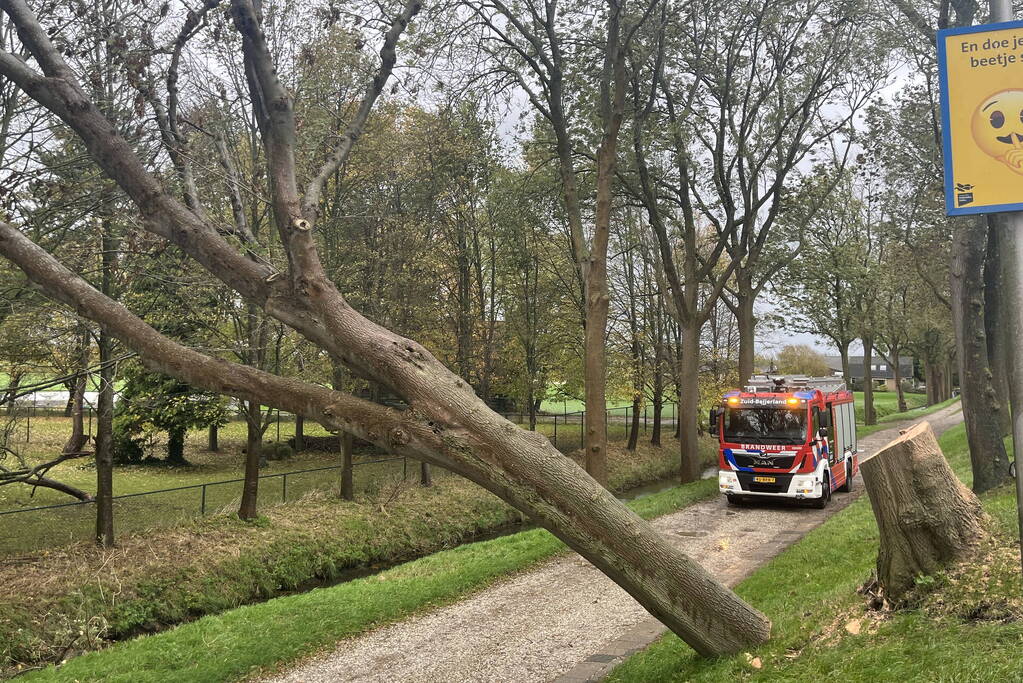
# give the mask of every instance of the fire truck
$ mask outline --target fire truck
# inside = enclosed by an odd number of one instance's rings
[[[839,378],[758,375],[751,378],[744,390],[725,393],[721,404],[710,411],[710,431],[719,438],[719,488],[731,504],[740,504],[750,498],[786,498],[807,500],[815,507],[824,508],[830,500],[833,491],[850,491],[859,466],[853,395]]]

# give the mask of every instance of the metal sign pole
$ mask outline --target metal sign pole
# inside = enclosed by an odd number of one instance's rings
[[[1011,346],[1009,353],[1009,395],[1012,419],[1012,437],[1015,466],[1015,482],[1021,555],[1021,570],[1023,570],[1023,473],[1018,465],[1023,448],[1023,382],[1023,286],[1023,212],[1007,212],[996,218],[1000,232],[1000,244],[1005,248],[1000,257],[1008,260],[1005,272],[1009,275],[1007,285],[1007,300],[1015,303],[1008,307],[1011,311]],[[990,22],[1005,22],[1014,20],[1011,0],[990,0]]]

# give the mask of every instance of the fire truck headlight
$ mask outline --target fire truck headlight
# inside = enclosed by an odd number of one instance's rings
[[[730,471],[721,470],[719,473],[719,489],[722,491],[738,491],[740,488],[738,479],[735,473]]]
[[[817,483],[815,474],[810,476],[797,476],[793,478],[793,487],[796,493],[806,494],[815,492]]]

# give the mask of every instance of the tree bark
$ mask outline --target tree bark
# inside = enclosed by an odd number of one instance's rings
[[[634,396],[630,421],[630,426],[629,435],[627,443],[627,450],[632,451],[636,450],[638,443],[640,416],[642,405],[641,400],[639,396]]]
[[[923,361],[923,366],[926,397],[926,405],[930,406],[938,403],[937,397],[937,388],[936,383],[937,381],[935,365],[930,359],[926,358]]]
[[[262,463],[262,410],[261,405],[250,400],[246,406],[246,418],[247,434],[244,478],[240,506],[238,516],[245,521],[257,517],[259,472]]]
[[[897,396],[898,407],[898,411],[902,413],[907,412],[908,408],[902,383],[900,360],[899,354],[900,350],[899,346],[894,346],[891,350],[893,362],[893,378],[895,383]]]
[[[680,483],[688,483],[700,479],[701,467],[697,429],[699,416],[699,343],[701,326],[698,322],[690,321],[682,324],[682,355],[679,372],[680,382],[679,410],[680,472]]]
[[[295,422],[294,450],[297,452],[304,450],[304,416],[300,415],[295,415]]]
[[[852,388],[852,381],[850,365],[849,350],[850,342],[846,342],[838,345],[840,354],[843,378],[847,387],[851,390]]]
[[[973,491],[980,493],[1000,485],[1008,478],[1008,460],[1003,443],[1000,414],[1006,408],[998,400],[997,393],[992,384],[988,357],[983,294],[983,270],[987,229],[982,217],[961,219],[955,237],[951,270],[951,287],[953,324],[956,334],[956,343],[963,410],[973,472]]]
[[[863,380],[864,384],[863,388],[864,400],[864,425],[872,425],[876,424],[876,415],[873,398],[873,378],[872,371],[873,349],[873,337],[869,335],[862,336],[863,352]]]
[[[985,536],[983,508],[975,495],[956,478],[943,455],[929,423],[922,421],[862,464],[863,478],[879,528],[880,544],[877,562],[877,578],[887,598],[897,600],[914,586],[918,575],[929,575],[967,553],[977,541]]]
[[[345,432],[340,435],[340,443],[342,458],[341,489],[341,498],[346,501],[354,501],[353,453],[353,448],[354,440],[351,433]]]
[[[1006,279],[1003,272],[1003,260],[1000,256],[998,220],[997,216],[992,215],[987,218],[987,242],[983,272],[983,308],[988,360],[991,377],[990,383],[999,406],[1008,406],[1009,398],[1009,375],[1010,369],[1009,350],[1013,342],[1011,334],[1011,311],[1006,308],[1010,304],[1004,294]],[[1010,410],[1004,408],[997,413],[1000,431],[1003,437],[1011,432],[1011,421]]]
[[[429,463],[424,461],[420,463],[420,483],[422,487],[432,487],[432,475]]]
[[[97,479],[95,536],[97,544],[107,548],[114,546],[113,485],[113,446],[112,441],[113,417],[114,377],[115,368],[111,362],[113,340],[105,330],[101,329],[98,342],[98,352],[101,365],[99,376],[100,382],[97,403],[97,429],[95,443],[95,458]]]
[[[208,450],[212,452],[219,452],[219,425],[213,424],[208,426]],[[299,450],[297,446],[295,450]]]
[[[754,372],[755,350],[755,337],[756,319],[754,315],[754,306],[755,298],[752,292],[744,293],[740,287],[736,300],[736,320],[739,336],[739,356],[738,361],[739,383],[740,388],[745,385]]]
[[[602,274],[589,274],[587,292],[586,323],[584,334],[584,359],[585,423],[584,446],[586,472],[604,486],[607,481],[606,363],[604,340],[607,322],[608,300],[605,264],[592,264],[590,270],[600,270]]]

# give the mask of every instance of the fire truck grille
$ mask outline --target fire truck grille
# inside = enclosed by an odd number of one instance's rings
[[[754,455],[734,453],[733,456],[737,465],[741,467],[771,468],[788,470],[792,468],[794,464],[796,455],[786,456]]]
[[[764,477],[765,475],[744,472],[736,472],[742,490],[754,493],[783,493],[788,491],[790,482],[793,475],[789,474],[766,475],[775,478],[775,482],[755,482],[753,477]]]

